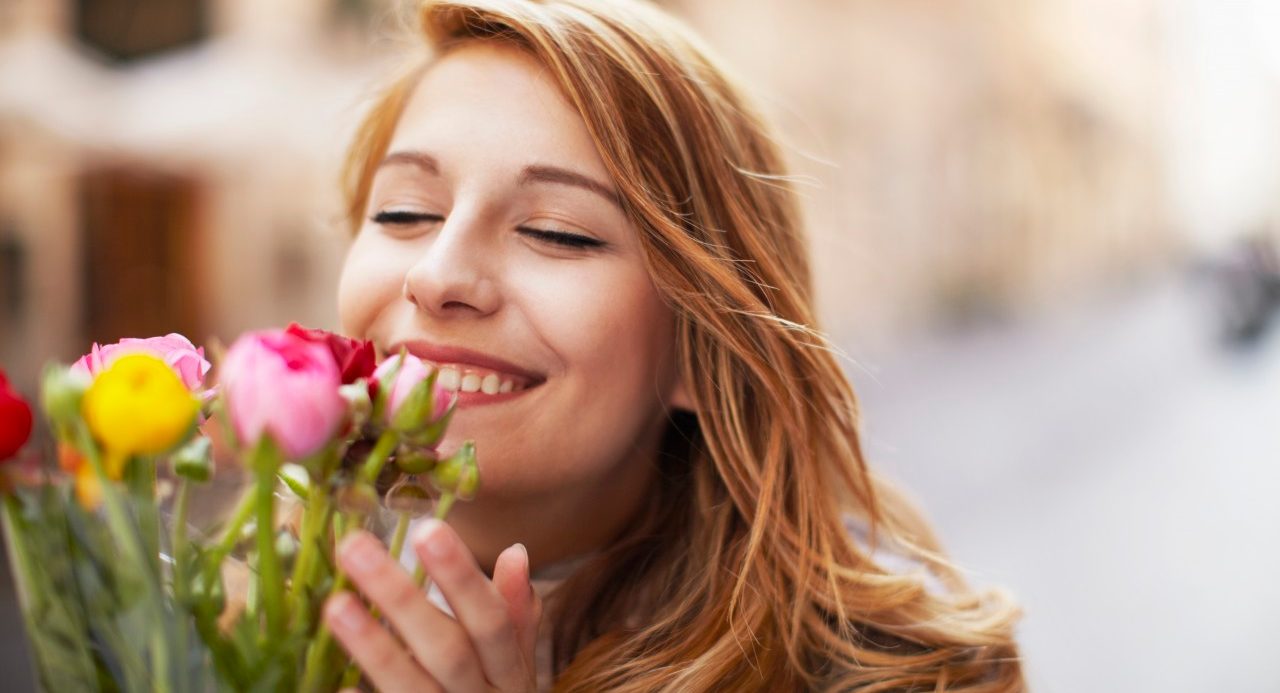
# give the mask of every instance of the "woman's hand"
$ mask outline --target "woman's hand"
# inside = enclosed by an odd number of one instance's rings
[[[485,576],[459,536],[445,523],[430,519],[414,534],[412,544],[427,573],[440,589],[457,618],[448,615],[431,602],[376,538],[366,532],[358,532],[344,540],[338,550],[338,561],[362,593],[381,611],[399,638],[376,620],[353,594],[343,592],[328,599],[323,615],[331,630],[376,687],[387,693],[402,691],[535,691],[535,645],[542,604],[531,588],[526,549],[517,543],[498,556],[492,581]]]

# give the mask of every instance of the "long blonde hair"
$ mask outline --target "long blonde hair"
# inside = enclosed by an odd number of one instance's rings
[[[971,591],[941,553],[921,515],[868,470],[860,445],[858,402],[814,316],[810,270],[800,210],[772,131],[739,82],[686,27],[654,8],[631,0],[429,0],[418,7],[415,20],[437,55],[465,41],[505,41],[541,60],[586,124],[642,241],[651,277],[678,319],[678,354],[698,415],[672,413],[659,462],[663,470],[651,504],[618,539],[561,585],[548,613],[553,620],[556,688],[564,691],[859,690],[1017,691],[1025,688],[1013,632],[1019,611],[1001,591]],[[417,62],[383,91],[358,131],[344,171],[349,220],[354,230],[361,225],[372,177],[425,63]],[[891,574],[871,560],[878,541],[928,566],[948,589],[928,590],[920,575]],[[844,520],[857,516],[870,527],[871,547],[854,540]]]

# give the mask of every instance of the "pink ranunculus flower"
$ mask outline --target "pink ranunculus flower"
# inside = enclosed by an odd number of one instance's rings
[[[94,343],[90,352],[81,358],[71,367],[72,371],[93,378],[121,356],[138,353],[149,354],[161,359],[176,372],[190,391],[197,392],[203,387],[205,376],[211,368],[210,362],[204,358],[204,349],[195,347],[183,334],[171,333],[162,337],[140,338],[125,338],[114,344],[102,345]]]
[[[280,330],[268,330],[243,334],[231,347],[221,365],[220,382],[233,426],[242,443],[247,446],[256,445],[263,435],[269,433],[287,460],[299,460],[319,451],[337,433],[346,413],[346,404],[339,392],[341,373],[328,347]]]
[[[412,354],[405,354],[403,363],[386,393],[385,423],[391,424],[399,413],[405,401],[417,386],[429,377],[433,371],[433,367]],[[430,419],[420,422],[424,425],[438,421],[446,412],[453,398],[453,393],[437,386],[434,389],[434,397],[430,409]],[[381,383],[400,360],[400,355],[394,355],[384,360],[375,371],[373,378]]]

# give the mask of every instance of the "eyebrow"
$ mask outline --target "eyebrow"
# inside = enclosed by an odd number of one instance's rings
[[[522,169],[518,184],[523,186],[538,183],[548,183],[564,185],[585,189],[602,197],[620,209],[622,208],[621,200],[613,188],[586,175],[562,167],[540,164],[531,164]],[[440,175],[440,167],[437,160],[429,154],[419,151],[399,151],[387,155],[377,168],[393,164],[405,164],[413,166],[431,175]]]

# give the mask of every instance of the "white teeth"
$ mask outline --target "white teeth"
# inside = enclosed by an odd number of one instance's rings
[[[463,392],[470,393],[477,392],[480,387],[481,380],[480,376],[473,373],[467,373],[462,377],[460,390]]]
[[[436,383],[442,388],[449,391],[458,391],[461,381],[461,374],[457,369],[449,367],[441,367]]]
[[[447,391],[469,393],[480,392],[491,395],[515,391],[517,387],[515,380],[503,380],[499,374],[491,372],[479,373],[470,371],[458,366],[437,366],[439,372],[436,382],[438,387]]]

